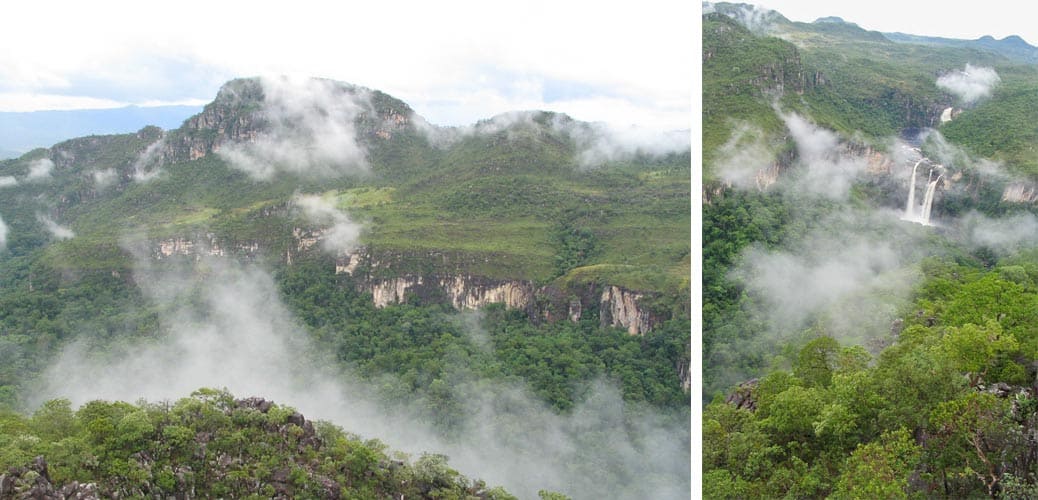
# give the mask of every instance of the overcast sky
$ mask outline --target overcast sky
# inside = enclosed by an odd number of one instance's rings
[[[1033,3],[1029,1],[1013,0],[956,1],[944,0],[869,0],[865,1],[829,0],[749,0],[741,2],[766,7],[779,12],[792,21],[811,22],[821,17],[836,16],[857,24],[865,29],[884,32],[899,32],[919,35],[966,39],[976,39],[986,35],[1001,39],[1010,35],[1018,35],[1033,45],[1038,44],[1038,21],[1033,14]]]
[[[324,2],[301,0],[276,3],[181,0],[160,3],[133,1],[60,2],[42,0],[5,4],[0,56],[0,111],[113,107],[126,104],[205,103],[212,99],[221,84],[232,77],[281,74],[326,77],[378,89],[405,100],[434,124],[465,124],[509,110],[544,109],[566,112],[578,119],[670,129],[690,127],[693,86],[698,77],[692,64],[700,5],[686,0],[648,0],[635,3],[550,1],[496,2],[483,0]]]

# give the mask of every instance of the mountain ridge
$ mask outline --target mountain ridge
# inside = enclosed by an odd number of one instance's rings
[[[25,112],[0,112],[0,128],[3,132],[0,142],[0,158],[16,158],[35,148],[48,147],[64,140],[90,135],[106,135],[132,132],[148,125],[154,125],[166,129],[178,128],[185,119],[201,110],[202,106],[177,105],[173,106],[128,106],[120,108],[90,110],[56,110]]]
[[[219,238],[225,246],[259,245],[270,255],[291,256],[300,244],[288,235],[255,237],[266,223],[290,224],[285,230],[319,235],[292,208],[293,192],[334,188],[334,199],[353,199],[353,193],[374,188],[387,195],[380,204],[352,207],[351,211],[371,221],[362,238],[367,253],[394,255],[419,249],[427,256],[404,266],[401,271],[412,277],[415,269],[437,269],[448,255],[462,266],[450,272],[487,278],[531,280],[541,286],[591,265],[600,266],[590,275],[641,294],[681,291],[683,269],[690,265],[680,237],[686,228],[666,238],[679,257],[650,256],[654,278],[644,279],[629,262],[627,233],[652,233],[688,217],[677,210],[639,210],[636,205],[612,215],[577,215],[599,233],[597,258],[582,255],[564,270],[552,263],[557,231],[569,231],[570,218],[597,205],[607,206],[643,192],[657,198],[661,187],[669,190],[663,199],[645,199],[650,205],[687,203],[687,181],[667,173],[663,184],[637,172],[682,172],[690,159],[681,149],[659,156],[656,144],[625,146],[605,129],[556,113],[540,111],[510,112],[483,120],[470,127],[439,127],[428,124],[404,102],[375,90],[325,79],[235,79],[222,86],[213,101],[175,130],[141,129],[137,134],[76,139],[0,164],[0,173],[22,182],[23,189],[45,193],[45,184],[27,182],[32,161],[49,161],[64,194],[46,208],[53,218],[69,220],[74,231],[91,240],[106,241],[129,203],[157,239],[175,239],[211,231],[210,223],[196,214],[209,213],[225,233]],[[18,246],[32,220],[11,221],[13,245]],[[456,227],[454,239],[443,239],[429,231],[446,220],[449,227]],[[229,201],[225,188],[236,184],[241,202]],[[609,221],[617,217],[627,221],[619,235]],[[56,242],[70,251],[87,240]],[[658,253],[645,246],[637,251],[647,256]],[[626,182],[635,188],[627,193],[617,190]],[[87,267],[113,265],[106,258]],[[350,208],[338,201],[335,210]]]

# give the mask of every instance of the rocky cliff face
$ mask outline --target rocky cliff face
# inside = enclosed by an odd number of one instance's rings
[[[510,309],[523,310],[533,319],[539,321],[556,321],[566,319],[575,322],[597,311],[601,325],[623,328],[633,335],[642,335],[659,325],[662,319],[644,306],[645,294],[610,285],[602,286],[591,284],[580,290],[566,292],[552,286],[536,287],[533,282],[526,280],[495,279],[463,273],[457,274],[433,272],[429,274],[410,273],[391,277],[385,276],[386,269],[393,264],[376,256],[366,249],[340,256],[335,272],[351,276],[361,291],[370,293],[377,308],[405,302],[412,296],[423,302],[445,302],[460,310],[477,309],[493,303],[501,303]]]
[[[158,154],[166,164],[188,161],[204,157],[230,144],[255,142],[270,130],[285,113],[296,113],[307,117],[307,109],[282,109],[299,105],[293,101],[286,103],[273,98],[268,100],[265,81],[257,78],[231,80],[221,88],[213,102],[207,105],[201,113],[190,118],[178,129],[168,134],[163,140]],[[360,142],[370,144],[389,140],[402,129],[415,127],[412,122],[413,110],[403,102],[380,92],[338,82],[312,79],[310,88],[304,85],[303,93],[311,92],[309,98],[328,106],[338,100],[351,102],[346,108],[357,107],[356,114],[343,114],[344,119],[352,119]],[[271,91],[276,95],[279,90]]]
[[[156,261],[178,256],[185,257],[192,257],[196,260],[209,256],[231,256],[243,261],[255,261],[263,252],[259,241],[225,242],[210,233],[201,235],[197,235],[193,237],[177,237],[164,239],[152,242],[150,246],[150,253]]]
[[[1022,182],[1015,182],[1006,186],[1001,199],[1004,201],[1015,203],[1033,203],[1038,200],[1038,190],[1033,184]]]
[[[471,276],[455,276],[439,279],[439,285],[446,293],[452,305],[457,309],[477,309],[492,303],[503,303],[508,309],[528,309],[534,304],[534,291],[532,283],[523,281],[488,282],[476,279]]]
[[[601,295],[600,316],[602,323],[611,326],[625,328],[631,335],[639,335],[650,330],[655,326],[656,320],[645,308],[640,305],[643,294],[632,292],[616,286],[606,286]]]
[[[207,105],[202,112],[188,119],[181,128],[168,135],[162,146],[161,155],[164,163],[178,163],[197,159],[217,150],[225,143],[234,142],[249,142],[255,139],[265,125],[261,104],[264,98],[262,86],[258,79],[241,79],[229,82],[220,89],[214,101]]]
[[[478,309],[494,303],[503,304],[506,308],[525,311],[534,321],[579,321],[588,316],[597,314],[601,325],[622,328],[634,335],[643,335],[660,324],[664,320],[644,305],[647,294],[612,285],[588,284],[579,289],[564,291],[551,285],[540,287],[528,280],[490,278],[471,274],[454,268],[445,255],[427,255],[432,259],[448,263],[442,267],[430,267],[427,272],[399,272],[394,269],[396,255],[376,255],[366,248],[338,256],[334,272],[351,276],[359,291],[371,293],[373,303],[379,308],[406,302],[413,297],[422,303],[447,303],[459,310]],[[211,232],[150,241],[147,252],[157,261],[184,256],[196,260],[212,256],[230,257],[247,262],[253,262],[271,253],[267,241],[226,241]],[[290,264],[301,255],[318,250],[325,232],[319,229],[297,227],[292,229],[292,241],[283,255],[285,263]]]

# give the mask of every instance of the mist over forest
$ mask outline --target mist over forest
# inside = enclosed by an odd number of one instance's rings
[[[703,29],[703,494],[705,498],[798,497],[825,498],[907,498],[916,496],[1026,498],[1036,494],[1032,443],[1027,439],[1038,421],[1034,309],[1038,295],[1038,249],[1035,234],[1038,170],[1035,86],[1038,67],[1013,40],[995,43],[878,33],[835,17],[808,23],[790,21],[779,12],[744,4],[704,4]]]
[[[690,459],[690,144],[687,131],[671,133],[582,122],[557,112],[509,112],[461,128],[432,125],[402,101],[377,90],[327,79],[263,76],[228,81],[208,105],[174,129],[146,126],[133,133],[79,137],[0,162],[0,456],[2,495],[506,498],[686,498],[690,488]]]

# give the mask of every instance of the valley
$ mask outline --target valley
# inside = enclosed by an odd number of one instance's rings
[[[803,498],[1031,497],[1035,490],[1031,439],[1036,420],[1034,307],[1038,298],[1038,215],[1032,194],[1036,181],[1034,142],[1038,67],[1028,55],[1037,50],[1019,38],[956,40],[868,31],[849,20],[827,17],[809,23],[791,21],[778,12],[747,4],[705,3],[703,19],[703,494],[705,498]]]

